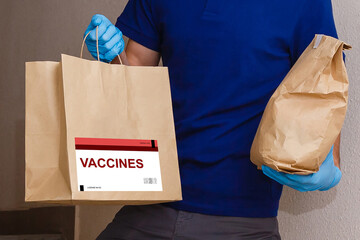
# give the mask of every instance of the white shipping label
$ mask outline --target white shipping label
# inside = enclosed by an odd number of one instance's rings
[[[163,191],[162,185],[160,165],[157,141],[153,140],[123,139],[87,138],[75,138],[76,160],[78,187],[78,191]]]

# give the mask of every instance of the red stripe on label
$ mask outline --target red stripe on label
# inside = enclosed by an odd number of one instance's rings
[[[158,147],[153,148],[149,147],[133,146],[120,146],[102,145],[84,145],[76,144],[75,147],[76,150],[109,150],[128,151],[158,151]]]
[[[131,139],[122,139],[102,138],[82,138],[76,137],[75,140],[75,144],[78,145],[95,145],[100,146],[98,145],[107,146],[124,146],[151,147],[151,140]],[[155,141],[155,145],[157,148],[157,140],[153,140]]]

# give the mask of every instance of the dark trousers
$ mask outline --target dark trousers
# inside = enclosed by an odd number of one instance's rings
[[[254,218],[232,217],[207,215],[177,210],[158,204],[153,205],[137,206],[125,206],[117,213],[114,219],[97,238],[97,240],[121,240],[210,240],[259,240],[257,239],[276,240],[281,239],[278,230],[278,223],[276,217],[270,218]]]

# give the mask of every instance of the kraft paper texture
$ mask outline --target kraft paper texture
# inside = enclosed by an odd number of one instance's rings
[[[168,71],[166,67],[140,67],[108,64],[97,61],[91,61],[62,54],[61,62],[30,62],[26,63],[26,170],[26,187],[25,201],[70,204],[88,203],[95,204],[147,204],[181,200],[181,191],[172,107]],[[116,191],[112,192],[92,191],[78,192],[75,152],[75,137],[99,138],[138,139],[154,139],[158,141],[163,191]]]
[[[343,49],[350,49],[351,46],[337,39],[322,35],[316,35],[314,39],[306,49],[271,97],[264,112],[251,148],[251,160],[260,170],[262,165],[267,165],[273,169],[281,172],[306,175],[317,172],[320,166],[325,159],[341,130],[346,115],[348,96],[348,79],[343,57]]]

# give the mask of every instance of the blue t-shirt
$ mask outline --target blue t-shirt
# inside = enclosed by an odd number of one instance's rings
[[[263,112],[268,101],[272,94],[301,54],[311,41],[316,33],[337,37],[332,11],[331,0],[228,0],[130,0],[124,11],[118,19],[116,25],[125,35],[144,46],[161,53],[163,63],[169,70],[176,134],[183,195],[183,201],[168,203],[166,205],[180,210],[215,215],[250,217],[276,217],[282,189],[281,185],[266,176],[252,164],[249,157],[251,145]]]

